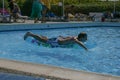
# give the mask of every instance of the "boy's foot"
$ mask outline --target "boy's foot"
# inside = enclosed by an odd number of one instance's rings
[[[30,32],[28,32],[24,35],[24,39],[25,41],[28,36],[29,36]]]

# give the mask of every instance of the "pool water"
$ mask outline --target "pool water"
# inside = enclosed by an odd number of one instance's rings
[[[40,78],[28,76],[25,76],[16,74],[4,73],[0,72],[0,80],[47,80],[44,78]]]
[[[58,48],[60,47],[54,48],[50,48],[41,46],[37,46],[27,42],[23,40],[23,38],[24,34],[28,31],[16,31],[4,32],[0,32],[0,58],[4,58],[29,62],[44,64],[52,65],[57,66],[74,69],[77,70],[83,70],[93,72],[97,72],[107,74],[116,75],[120,76],[120,41],[120,27],[101,27],[97,28],[93,27],[89,28],[85,27],[87,28],[76,28],[58,29],[40,30],[27,30],[36,34],[41,35],[48,36],[49,38],[56,37],[60,35],[65,36],[78,36],[76,35],[80,32],[86,32],[88,35],[88,41],[84,43],[89,49],[90,50],[86,51],[82,48],[81,47],[76,49],[77,48]]]

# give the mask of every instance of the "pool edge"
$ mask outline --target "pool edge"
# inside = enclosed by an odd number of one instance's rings
[[[65,22],[63,23],[49,23],[35,24],[12,24],[8,25],[7,23],[7,25],[3,24],[0,24],[0,31],[8,31],[23,30],[29,30],[33,29],[31,30],[35,29],[33,30],[42,29],[52,29],[67,28],[75,28],[78,27],[76,28],[81,27],[120,27],[120,23],[112,23],[108,22],[110,23],[106,22],[105,23],[101,22],[95,22],[97,23],[93,22],[87,22],[89,23],[82,22],[84,23],[80,22],[82,23],[78,22],[66,22],[68,23]]]
[[[5,72],[9,73],[20,74],[30,76],[41,77],[50,79],[59,80],[120,80],[120,77],[119,76],[115,76],[103,74],[96,73],[92,72],[80,71],[69,69],[63,68],[52,66],[40,64],[30,63],[18,61],[5,59],[0,59],[0,72]]]

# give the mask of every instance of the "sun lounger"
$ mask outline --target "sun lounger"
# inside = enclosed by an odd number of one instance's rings
[[[28,17],[29,16],[24,16],[18,13],[17,15],[17,19],[21,19],[23,23],[24,22],[25,22],[26,19],[27,21]]]
[[[10,16],[9,15],[5,16],[7,15],[2,16],[4,15],[0,15],[0,22],[3,23],[9,23],[10,21]]]
[[[1,9],[0,10],[0,22],[6,22],[4,23],[10,22],[10,16],[8,11],[4,9],[5,10]]]

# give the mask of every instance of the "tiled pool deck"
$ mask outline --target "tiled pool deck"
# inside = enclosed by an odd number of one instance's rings
[[[25,75],[39,77],[43,77],[54,80],[120,80],[120,76],[116,76],[101,74],[90,72],[80,71],[69,69],[57,67],[46,65],[30,63],[23,62],[10,60],[4,59],[0,59],[0,72],[3,72],[12,73]],[[35,29],[43,29],[60,28],[77,27],[97,27],[102,26],[100,27],[104,26],[109,27],[109,26],[114,27],[120,27],[120,23],[103,23],[99,22],[95,23],[91,22],[56,22],[54,23],[52,22],[43,23],[39,24],[41,23],[34,24],[29,22],[27,23],[22,23],[24,24],[19,23],[5,24],[0,24],[0,31],[18,30]],[[32,26],[33,25],[35,26]]]

